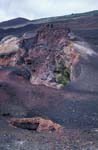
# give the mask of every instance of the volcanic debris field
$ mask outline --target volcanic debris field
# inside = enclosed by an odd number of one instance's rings
[[[91,12],[80,14],[74,14],[66,16],[36,20],[32,21],[22,18],[18,18],[0,23],[0,150],[72,150],[98,150],[98,11]]]

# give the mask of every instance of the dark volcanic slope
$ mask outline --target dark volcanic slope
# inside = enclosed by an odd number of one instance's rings
[[[95,28],[96,22],[93,21],[97,17],[97,13],[91,12],[92,13],[80,14],[73,16],[73,20],[69,15],[70,20],[60,22],[50,23],[31,24],[21,27],[5,29],[1,29],[0,54],[0,150],[36,150],[98,150],[98,79],[98,54],[97,47],[89,44],[75,34],[81,26],[81,32],[89,29],[87,41],[90,38],[89,33],[94,31],[97,26]],[[93,22],[92,27],[90,22],[87,24],[89,16]],[[84,24],[80,24],[81,20],[84,19]]]
[[[5,21],[0,23],[0,28],[4,28],[7,27],[5,28],[10,27],[16,27],[20,25],[23,25],[29,22],[29,20],[24,18],[15,18],[17,19],[8,20],[10,21]]]
[[[75,33],[81,37],[86,38],[84,39],[91,43],[98,45],[98,39],[97,41],[98,37],[98,10],[94,11],[85,13],[78,14],[74,14],[66,16],[52,18],[51,17],[49,21],[52,22],[61,22],[65,24],[67,26],[71,28],[72,31],[73,29],[74,33]]]
[[[59,17],[46,18],[37,20],[30,21],[26,19],[22,18],[18,18],[8,21],[0,23],[0,38],[2,38],[2,37],[7,35],[11,33],[12,35],[11,29],[13,32],[13,28],[19,28],[18,29],[18,30],[16,29],[17,35],[20,31],[21,33],[22,28],[21,27],[27,26],[28,28],[28,25],[32,26],[36,26],[33,24],[37,24],[41,25],[39,24],[52,23],[57,23],[57,22],[65,25],[65,26],[70,28],[75,33],[81,37],[82,37],[87,41],[90,43],[97,45],[98,45],[98,39],[97,41],[98,37],[98,10],[94,11],[93,11],[85,13],[75,14],[67,15]],[[2,28],[6,28],[4,29],[11,28],[8,30],[2,30]],[[34,25],[29,25],[32,24]],[[10,33],[9,31],[10,30]]]

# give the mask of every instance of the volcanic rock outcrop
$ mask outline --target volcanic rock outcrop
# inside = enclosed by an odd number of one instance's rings
[[[71,79],[72,73],[72,69],[74,66],[78,61],[79,57],[79,53],[74,50],[72,42],[70,40],[70,30],[64,26],[61,27],[57,25],[48,24],[43,27],[42,27],[34,33],[24,33],[22,37],[20,38],[15,37],[11,36],[4,37],[1,41],[0,48],[0,66],[3,67],[9,66],[10,67],[24,68],[28,68],[29,72],[30,72],[31,76],[30,80],[32,84],[40,85],[44,85],[52,87],[58,88],[61,86],[63,86],[70,81],[73,77]]]

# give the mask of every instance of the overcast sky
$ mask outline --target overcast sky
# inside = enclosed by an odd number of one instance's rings
[[[52,16],[57,16],[69,14],[74,13],[84,12],[93,10],[97,10],[98,8],[98,0],[0,0],[0,21],[3,21],[18,17],[22,17],[30,19],[35,19],[47,17]]]

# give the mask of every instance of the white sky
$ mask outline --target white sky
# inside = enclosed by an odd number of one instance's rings
[[[87,11],[98,10],[98,0],[0,0],[0,21],[3,21],[8,20],[13,18],[22,17],[29,19],[35,19],[47,17],[54,16],[59,16],[74,13],[85,12]]]

